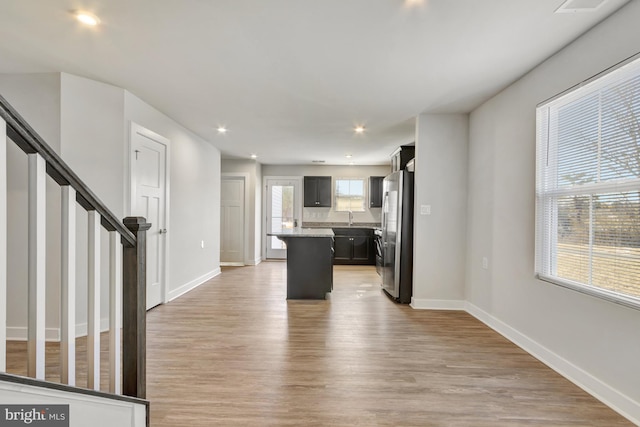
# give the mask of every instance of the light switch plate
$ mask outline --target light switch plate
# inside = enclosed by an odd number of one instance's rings
[[[431,205],[421,205],[420,210],[420,214],[423,215],[431,215]]]

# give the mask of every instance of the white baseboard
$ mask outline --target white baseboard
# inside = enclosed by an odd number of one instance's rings
[[[169,302],[181,296],[199,286],[211,278],[215,277],[221,273],[221,269],[219,267],[214,270],[203,275],[173,290],[168,293],[168,302]]]
[[[27,341],[28,337],[28,331],[27,327],[7,327],[7,340],[12,341]],[[60,342],[60,328],[46,328],[45,333],[45,341],[50,342]],[[76,325],[76,338],[86,336],[87,334],[87,323],[81,323]],[[109,318],[101,318],[100,331],[106,333],[109,329]]]
[[[596,398],[635,424],[640,426],[640,403],[631,399],[567,360],[498,319],[473,304],[466,302],[466,311],[473,316],[523,349],[546,365]]]
[[[210,279],[220,274],[221,270],[218,268],[197,278],[175,290],[169,292],[169,301],[173,300],[195,288]],[[28,330],[25,325],[24,327],[7,327],[7,340],[12,341],[27,341],[28,337]],[[60,342],[60,328],[46,328],[45,335],[45,340],[49,342]],[[76,337],[87,336],[87,322],[76,324]],[[109,330],[109,318],[102,318],[100,328],[101,332],[105,332]]]
[[[446,300],[434,299],[414,298],[412,297],[410,306],[415,309],[421,309],[444,310],[465,310],[465,301],[459,300]]]
[[[85,336],[87,335],[88,327],[87,323],[81,323],[76,325],[76,337],[80,337]],[[106,318],[101,318],[100,326],[100,330],[102,332],[100,333],[109,331],[110,324],[109,323],[109,319],[108,317]]]
[[[6,329],[6,339],[9,341],[27,341],[28,337],[28,327],[9,327],[9,325]],[[45,333],[45,341],[50,342],[58,342],[60,339],[60,332],[59,328],[46,328]]]
[[[245,266],[245,263],[243,262],[220,262],[220,266],[223,267],[238,267]]]

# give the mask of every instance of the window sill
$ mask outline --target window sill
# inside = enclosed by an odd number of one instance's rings
[[[535,275],[537,279],[554,284],[598,298],[621,305],[638,310],[640,310],[640,298],[636,298],[631,296],[625,295],[604,289],[562,279],[556,277],[543,275],[539,273]]]

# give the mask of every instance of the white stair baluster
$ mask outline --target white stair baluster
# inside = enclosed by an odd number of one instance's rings
[[[100,235],[101,227],[100,220],[101,216],[97,211],[92,210],[88,212],[88,296],[87,319],[87,387],[96,390],[100,390]]]
[[[70,186],[61,186],[62,198],[61,261],[61,334],[60,347],[61,369],[61,382],[70,385],[75,385],[75,363],[76,317],[76,191]]]
[[[109,349],[110,353],[109,392],[117,394],[121,394],[121,331],[122,305],[122,246],[119,233],[111,230],[110,235],[110,342]]]
[[[38,154],[28,154],[29,176],[28,211],[28,352],[28,376],[41,380],[45,380],[45,317],[46,293],[46,163],[43,157]]]
[[[6,128],[6,124],[4,120],[0,118],[0,372],[6,372],[6,324],[7,302],[6,296],[7,272],[7,179],[6,147],[7,143]]]

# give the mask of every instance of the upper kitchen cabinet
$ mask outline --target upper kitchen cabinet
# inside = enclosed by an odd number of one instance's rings
[[[403,145],[393,152],[391,156],[391,162],[392,172],[394,172],[405,169],[408,162],[415,157],[415,145]]]
[[[332,203],[332,193],[331,188],[332,180],[331,176],[304,176],[304,207],[331,207]]]
[[[383,190],[383,183],[384,177],[380,176],[370,176],[369,179],[369,208],[378,208],[382,207],[383,196],[382,192]]]

